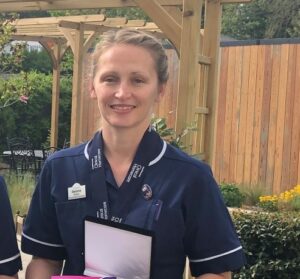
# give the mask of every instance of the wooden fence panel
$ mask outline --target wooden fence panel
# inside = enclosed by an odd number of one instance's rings
[[[300,99],[299,54],[300,44],[282,44],[280,45],[260,45],[225,47],[221,48],[220,101],[218,105],[217,130],[222,139],[217,139],[218,145],[216,149],[215,176],[219,182],[227,182],[240,183],[248,185],[262,185],[271,193],[279,193],[295,186],[300,181],[300,109]]]

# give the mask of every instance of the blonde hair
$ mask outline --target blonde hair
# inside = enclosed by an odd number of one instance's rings
[[[100,42],[96,46],[92,58],[92,76],[94,77],[95,73],[97,69],[99,59],[104,52],[108,49],[115,45],[120,44],[125,44],[137,46],[144,48],[150,52],[154,60],[156,66],[156,70],[158,77],[159,83],[163,84],[167,82],[169,74],[168,73],[168,59],[165,51],[160,41],[154,37],[142,31],[131,29],[122,28],[116,31],[113,30],[105,32],[101,37]]]

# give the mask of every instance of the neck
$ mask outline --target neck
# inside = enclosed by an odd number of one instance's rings
[[[126,162],[131,163],[134,157],[137,150],[139,144],[145,132],[146,128],[139,131],[135,129],[115,129],[103,128],[102,132],[104,143],[104,153],[106,157],[109,161],[113,161],[117,160],[119,162]]]

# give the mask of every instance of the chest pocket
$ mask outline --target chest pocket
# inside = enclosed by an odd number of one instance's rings
[[[125,222],[126,224],[145,229],[152,230],[153,219],[156,211],[155,201],[151,200],[147,201],[141,199],[137,201],[136,201],[133,206],[127,217]]]

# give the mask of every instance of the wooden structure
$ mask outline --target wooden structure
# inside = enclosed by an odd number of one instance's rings
[[[300,40],[296,39],[292,42],[280,40],[264,40],[258,45],[242,45],[243,41],[233,46],[225,46],[221,48],[221,69],[219,101],[217,112],[217,133],[216,156],[214,164],[215,177],[220,181],[240,183],[255,186],[259,184],[267,189],[269,193],[277,194],[290,189],[300,183],[300,82]]]
[[[195,121],[198,129],[194,136],[188,140],[188,144],[193,142],[193,148],[188,151],[212,163],[215,143],[215,114],[217,103],[218,73],[218,57],[221,15],[222,4],[231,3],[250,2],[251,0],[126,0],[66,0],[36,1],[0,0],[0,12],[14,11],[76,9],[84,9],[115,8],[137,6],[143,9],[152,19],[166,37],[172,42],[180,56],[180,65],[178,85],[179,92],[177,101],[176,120],[176,130],[179,132],[188,125]],[[92,42],[96,35],[114,26],[104,23],[100,15],[99,22],[92,25],[87,18],[78,20],[73,19],[56,21],[57,26],[60,31],[60,36],[51,36],[48,32],[51,22],[46,29],[40,29],[40,34],[23,34],[19,39],[35,40],[41,42],[50,52],[53,62],[53,78],[51,132],[51,147],[57,144],[58,125],[59,82],[60,62],[63,54],[67,47],[71,46],[74,56],[74,69],[72,100],[71,133],[71,144],[75,144],[81,141],[82,115],[82,63],[85,50]],[[44,20],[37,20],[34,24],[41,27]],[[202,17],[202,8],[205,8],[205,15],[203,20]],[[203,36],[199,35],[202,21]],[[126,24],[115,24],[114,27],[126,26]],[[91,33],[86,37],[87,32]]]

